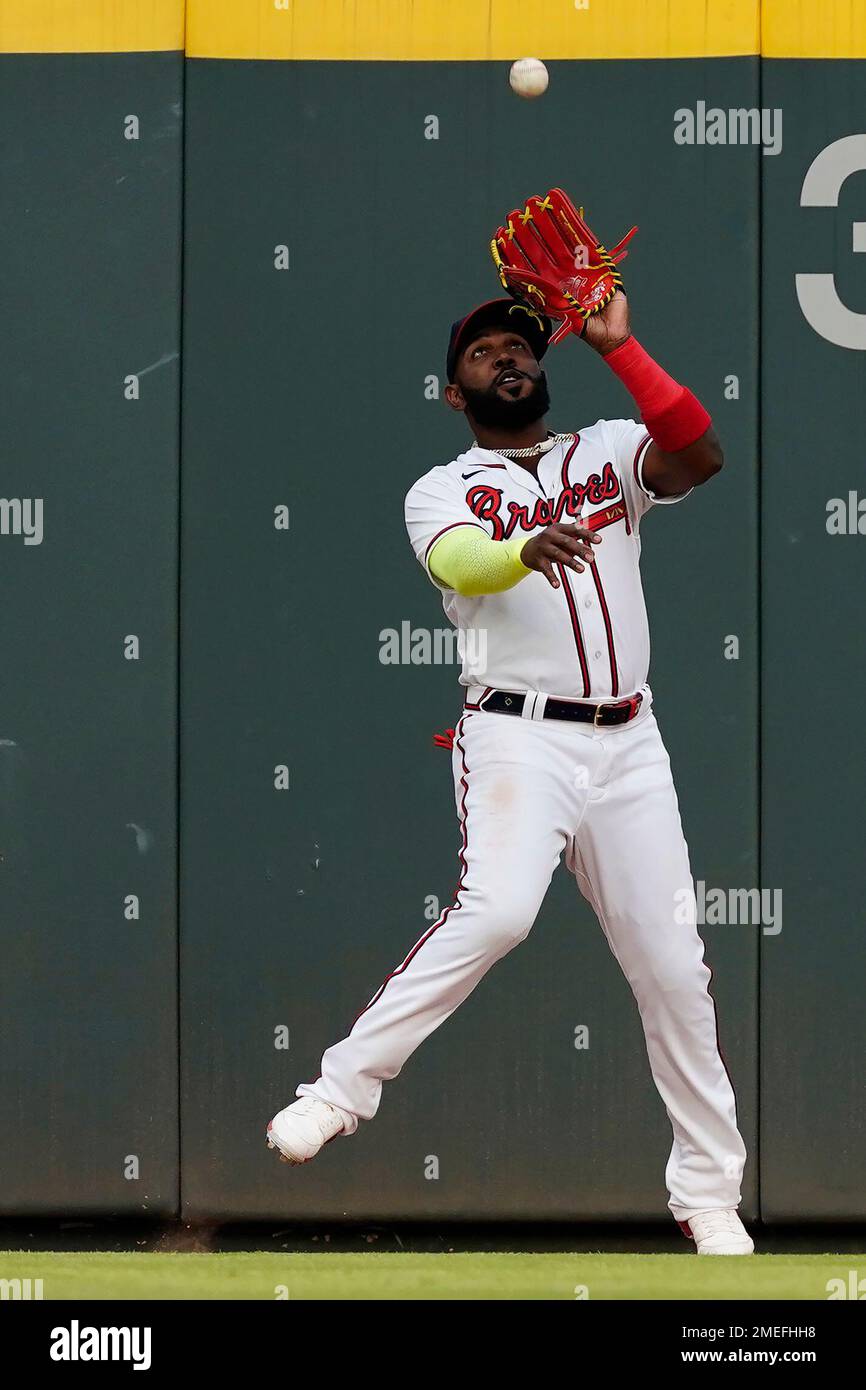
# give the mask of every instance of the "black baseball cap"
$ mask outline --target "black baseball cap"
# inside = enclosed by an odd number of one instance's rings
[[[486,328],[496,326],[513,329],[527,340],[537,360],[541,360],[547,349],[552,331],[550,320],[512,298],[502,298],[485,302],[452,324],[446,362],[447,381],[453,382],[459,353],[466,344]]]

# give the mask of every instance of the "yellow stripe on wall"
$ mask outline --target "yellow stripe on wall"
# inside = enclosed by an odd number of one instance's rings
[[[727,57],[760,53],[771,58],[866,58],[866,0],[185,0],[0,0],[0,53],[181,51],[198,58],[271,59],[511,61],[522,55],[548,59]]]
[[[588,0],[588,8],[578,8],[574,0],[187,0],[187,54],[192,57],[267,59],[396,60],[512,60],[523,55],[549,59],[681,57],[758,53],[759,0]]]
[[[762,52],[765,57],[786,58],[866,58],[866,0],[762,0]]]
[[[0,0],[0,53],[142,52],[153,51],[179,51],[184,49],[184,0]]]

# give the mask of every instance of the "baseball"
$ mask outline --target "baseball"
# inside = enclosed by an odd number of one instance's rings
[[[514,62],[510,70],[509,79],[510,85],[513,91],[522,98],[533,99],[543,94],[547,89],[549,78],[545,64],[537,58],[523,58]]]

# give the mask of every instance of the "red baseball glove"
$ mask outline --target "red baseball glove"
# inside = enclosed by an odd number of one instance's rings
[[[623,285],[616,266],[628,253],[623,249],[638,229],[635,225],[609,253],[583,219],[583,208],[576,209],[562,189],[553,188],[542,198],[532,195],[523,209],[515,209],[509,214],[505,225],[498,228],[491,243],[491,251],[503,287],[515,298],[548,317],[562,320],[549,341],[556,344],[571,331],[580,336],[587,318],[603,309]]]

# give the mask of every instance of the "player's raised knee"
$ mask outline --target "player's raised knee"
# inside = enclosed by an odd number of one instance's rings
[[[509,949],[518,944],[527,936],[533,925],[539,909],[538,897],[516,893],[505,899],[490,904],[484,916],[484,932],[485,940],[491,950]]]

